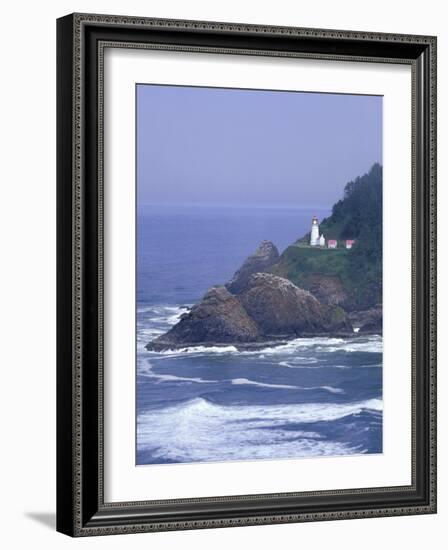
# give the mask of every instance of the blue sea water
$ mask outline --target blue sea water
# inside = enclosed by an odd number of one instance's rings
[[[382,452],[382,338],[378,336],[355,336],[351,338],[301,338],[277,347],[269,347],[256,351],[239,351],[232,346],[209,348],[200,346],[178,351],[148,352],[144,347],[150,340],[167,331],[187,308],[200,299],[210,286],[226,282],[262,239],[272,240],[281,251],[308,230],[312,216],[325,217],[329,211],[286,208],[178,207],[144,206],[137,211],[137,464],[153,464],[333,456]]]

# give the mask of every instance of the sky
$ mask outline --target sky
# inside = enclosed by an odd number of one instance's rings
[[[373,96],[175,86],[138,84],[137,89],[137,190],[138,204],[262,207],[329,208],[342,197],[343,189],[347,182],[367,172],[374,162],[382,162],[382,96]]]

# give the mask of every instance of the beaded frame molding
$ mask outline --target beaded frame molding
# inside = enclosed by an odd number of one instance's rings
[[[57,530],[71,536],[83,536],[343,519],[436,513],[436,37],[194,21],[86,14],[73,14],[57,20],[57,290],[58,294],[57,405]],[[412,481],[410,486],[271,494],[260,494],[153,501],[109,503],[104,501],[103,468],[103,111],[104,51],[106,47],[158,49],[162,50],[352,61],[409,64],[412,71],[412,260]]]

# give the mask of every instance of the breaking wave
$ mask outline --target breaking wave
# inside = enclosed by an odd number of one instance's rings
[[[382,338],[371,335],[335,338],[321,337],[299,338],[276,345],[265,343],[265,347],[240,349],[233,345],[196,346],[160,352],[146,351],[145,344],[169,330],[187,310],[187,306],[157,306],[139,308],[137,323],[137,370],[138,378],[137,459],[139,464],[160,464],[174,462],[200,462],[333,456],[378,452],[382,450],[382,409],[381,368]],[[356,372],[349,369],[363,368]]]
[[[312,429],[307,429],[305,425],[317,422],[330,422],[361,413],[365,411],[380,414],[382,410],[382,400],[372,399],[360,402],[344,404],[321,404],[315,403],[255,406],[257,405],[219,405],[199,397],[181,403],[152,411],[147,411],[138,416],[138,452],[149,451],[155,460],[182,462],[293,458],[319,456],[332,456],[364,453],[362,446],[335,441],[330,441]],[[297,429],[299,424],[305,424]]]

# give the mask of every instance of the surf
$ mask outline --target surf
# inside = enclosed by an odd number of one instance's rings
[[[366,451],[361,445],[330,440],[310,426],[315,423],[335,421],[367,411],[382,413],[382,400],[375,399],[343,404],[322,404],[318,403],[258,406],[252,405],[221,405],[199,397],[159,409],[148,411],[139,415],[137,424],[139,453],[150,451],[155,460],[181,462],[293,458],[316,456],[328,456],[362,454]]]

